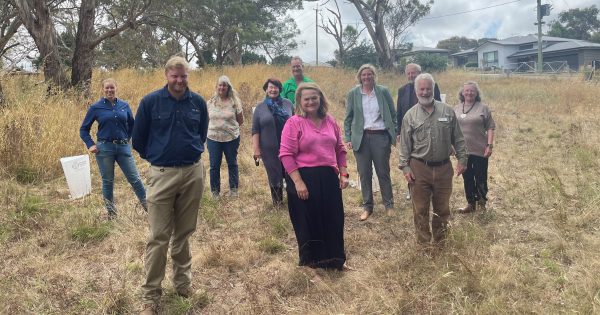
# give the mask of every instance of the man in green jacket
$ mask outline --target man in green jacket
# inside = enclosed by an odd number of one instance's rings
[[[294,56],[291,60],[291,67],[292,77],[285,82],[283,84],[281,95],[282,97],[291,101],[295,106],[295,93],[298,85],[303,82],[315,82],[303,74],[303,63],[302,59],[298,56]]]

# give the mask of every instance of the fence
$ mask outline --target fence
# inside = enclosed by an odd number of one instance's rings
[[[531,61],[527,62],[510,63],[505,65],[504,73],[508,74],[533,73],[537,72],[537,61]],[[554,61],[552,62],[544,62],[542,68],[542,73],[570,73],[571,71],[567,61]]]

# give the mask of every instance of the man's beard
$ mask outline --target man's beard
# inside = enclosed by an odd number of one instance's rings
[[[427,98],[419,96],[417,96],[418,100],[418,103],[422,105],[431,105],[433,101],[434,98],[433,95]]]

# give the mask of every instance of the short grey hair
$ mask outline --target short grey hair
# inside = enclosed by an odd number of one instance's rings
[[[303,64],[303,61],[300,56],[295,56],[291,57],[290,63],[295,60],[301,61],[300,62],[300,64]]]
[[[405,67],[405,72],[407,71],[409,67],[413,67],[414,68],[420,73],[422,72],[422,69],[420,65],[415,63],[408,63]]]
[[[363,71],[367,69],[372,71],[374,76],[374,81],[376,85],[377,81],[377,74],[375,66],[374,66],[371,64],[363,64],[358,70],[356,76],[359,85],[362,85],[360,77],[362,72]]]
[[[415,92],[419,92],[417,90],[418,84],[419,86],[418,82],[424,80],[430,81],[432,84],[432,89],[435,85],[435,81],[432,75],[428,73],[420,73],[415,79]]]
[[[477,93],[477,95],[475,99],[475,102],[480,102],[481,100],[481,94],[480,89],[477,82],[473,81],[468,81],[463,84],[463,86],[459,89],[458,96],[459,100],[462,102],[464,102],[465,98],[464,100],[463,90],[464,92],[464,86],[469,85],[473,86],[475,89]]]

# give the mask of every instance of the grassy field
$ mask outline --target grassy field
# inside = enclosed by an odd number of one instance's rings
[[[322,281],[311,282],[312,276],[297,267],[296,242],[286,209],[272,209],[264,168],[255,167],[251,157],[250,123],[251,109],[264,95],[260,87],[268,76],[288,78],[288,69],[263,66],[211,69],[192,72],[189,86],[208,99],[220,73],[228,74],[243,98],[246,119],[239,156],[241,198],[212,201],[206,188],[197,231],[191,238],[193,257],[193,281],[198,293],[188,301],[174,296],[170,280],[164,280],[163,313],[170,314],[514,314],[600,313],[600,184],[599,157],[600,129],[599,84],[584,83],[579,76],[568,80],[484,77],[474,73],[446,72],[435,76],[450,105],[457,104],[456,92],[465,80],[479,81],[484,101],[491,106],[498,127],[494,152],[490,162],[490,202],[486,213],[452,216],[448,246],[432,257],[424,256],[415,246],[411,208],[403,198],[405,183],[397,167],[397,151],[392,155],[394,192],[399,215],[385,216],[379,195],[373,219],[359,223],[361,193],[351,187],[344,191],[346,219],[345,234],[348,263],[357,270],[350,272],[320,272]],[[70,200],[58,158],[87,153],[77,131],[88,106],[100,95],[97,87],[92,99],[61,93],[46,98],[41,78],[8,77],[3,80],[7,103],[0,112],[0,314],[131,314],[140,311],[139,290],[144,275],[143,258],[148,229],[146,218],[121,172],[117,171],[115,196],[120,215],[116,221],[107,222],[102,204],[97,166],[92,162],[93,195],[80,200]],[[119,82],[120,97],[131,103],[134,113],[142,96],[164,85],[163,71],[147,72],[124,70],[114,73],[96,72],[94,84],[111,75]],[[323,68],[308,68],[305,72],[322,86],[333,105],[332,114],[342,123],[345,94],[355,83],[354,72]],[[393,95],[406,80],[398,74],[380,74],[379,83],[391,87]],[[462,178],[455,178],[451,208],[464,205]],[[354,156],[348,155],[352,180],[357,178]],[[137,159],[142,175],[148,170],[147,162]],[[223,165],[222,182],[226,183],[227,170]]]

